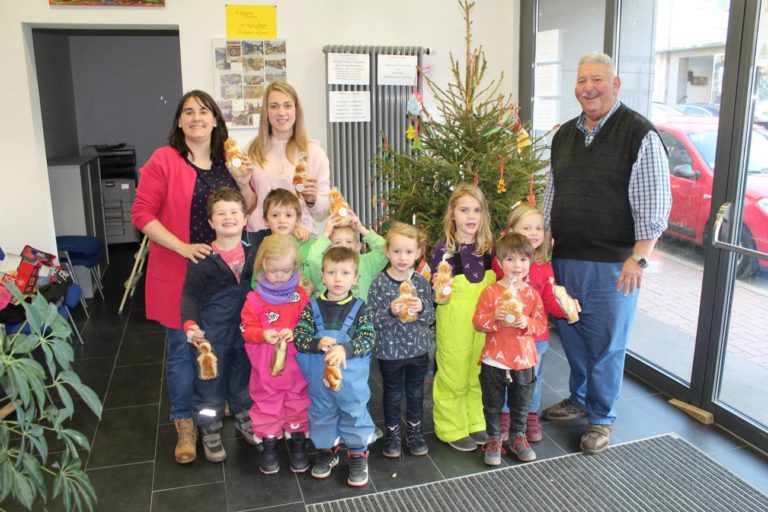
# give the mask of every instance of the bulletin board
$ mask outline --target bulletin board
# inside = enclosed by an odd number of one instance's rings
[[[282,39],[213,39],[214,79],[213,95],[220,108],[229,128],[249,128],[258,126],[263,95],[268,84],[277,81],[286,81],[287,74],[286,41]]]

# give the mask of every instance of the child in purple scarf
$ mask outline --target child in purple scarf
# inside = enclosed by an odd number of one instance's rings
[[[296,362],[296,349],[293,342],[293,330],[308,299],[306,292],[299,284],[298,265],[298,246],[289,235],[274,234],[265,238],[259,248],[254,266],[256,278],[255,290],[250,292],[241,313],[243,336],[247,353],[252,366],[249,389],[253,404],[251,414],[253,433],[263,440],[263,449],[260,456],[260,471],[265,474],[273,474],[279,471],[277,445],[284,433],[290,438],[288,442],[291,470],[295,472],[305,472],[310,465],[305,446],[308,427],[307,410],[310,402],[305,379]],[[285,350],[285,367],[279,372],[275,371],[274,360],[276,353]]]

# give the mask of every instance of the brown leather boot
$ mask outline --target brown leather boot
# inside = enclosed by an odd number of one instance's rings
[[[192,463],[196,458],[196,452],[197,430],[193,424],[193,420],[190,417],[189,419],[175,420],[174,423],[178,436],[177,443],[174,454],[176,462],[183,464]]]

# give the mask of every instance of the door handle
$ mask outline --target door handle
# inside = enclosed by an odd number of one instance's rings
[[[740,246],[720,241],[718,237],[724,222],[730,222],[732,203],[726,202],[721,205],[717,213],[711,234],[712,246],[717,248],[726,249],[741,254],[763,260],[768,260],[768,253],[765,253]]]

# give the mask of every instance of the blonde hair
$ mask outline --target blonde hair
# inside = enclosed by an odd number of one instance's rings
[[[508,215],[507,220],[506,231],[514,230],[514,227],[524,218],[533,214],[540,215],[543,220],[543,215],[539,209],[526,203],[520,203],[512,209]],[[548,261],[551,248],[551,234],[549,230],[545,228],[542,243],[539,247],[534,249],[534,257],[536,262],[544,262]]]
[[[397,221],[394,221],[385,236],[387,248],[389,247],[394,236],[399,235],[416,241],[419,248],[426,243],[426,235],[423,231],[412,225]]]
[[[263,271],[265,260],[280,260],[287,257],[292,257],[294,261],[294,266],[297,271],[299,267],[299,257],[298,246],[292,236],[284,234],[273,234],[264,238],[259,247],[254,265],[254,274]]]
[[[443,228],[446,241],[445,246],[447,252],[454,254],[458,252],[459,248],[459,243],[456,237],[456,228],[453,219],[453,212],[459,199],[465,196],[469,196],[477,200],[480,205],[482,210],[480,223],[474,237],[474,243],[475,249],[472,253],[477,256],[481,256],[491,251],[493,243],[493,237],[491,229],[491,222],[487,202],[483,193],[477,186],[466,183],[459,183],[455,188],[449,199],[445,215],[443,221]]]
[[[391,245],[392,241],[395,236],[401,236],[416,241],[418,254],[416,258],[423,256],[423,248],[426,244],[426,234],[421,230],[412,225],[397,221],[392,223],[385,237],[386,243],[386,248],[389,249]]]
[[[269,123],[269,107],[268,100],[271,92],[276,91],[290,96],[294,103],[295,109],[295,123],[293,127],[293,131],[286,148],[286,156],[290,162],[297,163],[299,155],[309,153],[309,142],[306,133],[303,111],[299,98],[294,88],[286,82],[273,82],[266,88],[262,101],[258,134],[251,143],[248,150],[248,157],[260,166],[265,163],[270,147],[270,140],[272,133],[272,129]]]

